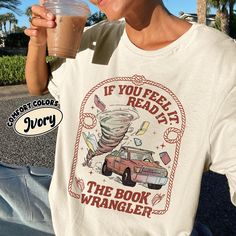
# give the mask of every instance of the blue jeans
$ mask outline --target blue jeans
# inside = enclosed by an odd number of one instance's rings
[[[48,199],[48,190],[51,182],[52,170],[44,167],[28,167],[30,166],[23,167],[8,165],[0,162],[0,236],[54,236],[50,210]],[[192,231],[191,236],[212,236],[210,230],[205,226],[200,223],[196,222]]]
[[[0,236],[50,236],[54,235],[52,225],[51,216],[48,199],[48,189],[50,184],[52,173],[51,169],[44,168],[24,167],[20,167],[4,164],[0,162]]]

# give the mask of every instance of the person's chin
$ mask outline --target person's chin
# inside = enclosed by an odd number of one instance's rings
[[[114,14],[110,13],[110,14],[105,12],[106,18],[107,16],[108,21],[117,21],[123,18],[124,17],[118,14],[116,14],[112,13]]]

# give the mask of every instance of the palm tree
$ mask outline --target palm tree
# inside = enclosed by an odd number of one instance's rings
[[[8,19],[8,18],[7,14],[2,14],[4,15],[0,15],[0,18],[1,28],[5,35],[6,33],[7,35],[7,30],[6,26]]]
[[[88,26],[90,26],[99,22],[106,19],[106,15],[100,11],[97,12],[88,17],[86,24]]]
[[[9,23],[9,33],[11,33],[11,32],[12,28],[11,30],[12,24],[16,23],[17,20],[16,19],[15,15],[12,13],[7,13],[6,16],[7,14],[7,19]]]
[[[0,15],[0,31],[3,31],[3,23],[4,19],[3,15]]]
[[[0,15],[0,25],[1,31],[2,29],[6,36],[9,32],[10,34],[12,30],[12,25],[14,26],[13,28],[15,28],[18,21],[17,20],[14,14],[12,13],[8,13]],[[9,30],[7,30],[7,23],[9,23]]]
[[[207,0],[197,0],[197,11],[198,19],[198,23],[202,24],[206,24],[206,20],[207,4]]]
[[[19,15],[23,14],[22,13],[22,12],[18,7],[21,3],[21,1],[19,0],[0,0],[0,9],[3,8],[8,9],[14,12]]]
[[[208,0],[208,4],[212,7],[213,7],[217,9],[216,16],[216,22],[220,25],[218,26],[221,31],[227,34],[229,34],[229,15],[227,6],[228,6],[230,0]]]
[[[13,27],[13,32],[16,33],[16,32],[18,21],[17,19],[16,19],[12,21]]]
[[[25,12],[25,15],[28,16],[30,22],[32,16],[32,12],[31,7],[28,7]]]

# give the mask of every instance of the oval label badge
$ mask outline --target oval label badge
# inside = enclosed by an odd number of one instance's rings
[[[17,119],[14,125],[14,130],[19,134],[25,136],[37,136],[45,134],[53,130],[59,125],[62,120],[63,116],[62,112],[58,109],[53,107],[40,107],[42,108],[37,108],[26,113],[25,113]]]

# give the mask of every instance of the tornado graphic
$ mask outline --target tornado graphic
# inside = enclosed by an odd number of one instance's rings
[[[135,108],[128,106],[111,106],[111,109],[105,111],[98,114],[97,117],[99,121],[101,129],[101,134],[102,134],[100,139],[98,142],[97,149],[93,152],[90,148],[89,151],[88,151],[84,165],[88,165],[89,166],[93,157],[101,155],[110,152],[115,148],[118,146],[125,136],[132,122],[133,121],[139,118],[139,116]]]

